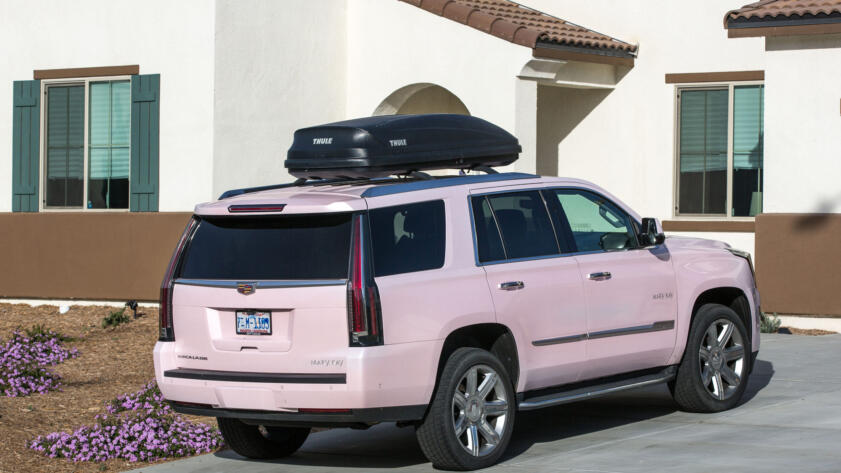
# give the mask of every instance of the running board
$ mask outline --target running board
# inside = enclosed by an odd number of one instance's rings
[[[659,371],[621,379],[615,379],[618,377],[595,379],[591,384],[582,386],[583,382],[559,387],[556,392],[527,397],[519,401],[517,410],[526,411],[599,397],[605,395],[630,389],[664,383],[674,379],[676,372],[676,366],[670,366]],[[547,392],[545,388],[538,392]]]

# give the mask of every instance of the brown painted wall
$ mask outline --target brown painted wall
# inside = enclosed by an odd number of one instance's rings
[[[757,284],[760,291],[763,312],[774,312],[789,314],[841,315],[841,214],[761,214],[755,218],[755,249],[757,265]]]
[[[165,268],[191,213],[63,213],[0,213],[0,297],[112,300],[135,300],[157,301]]]

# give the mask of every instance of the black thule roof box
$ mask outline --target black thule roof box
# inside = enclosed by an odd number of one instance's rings
[[[516,137],[499,127],[476,117],[451,114],[426,114],[422,115],[397,115],[368,117],[300,129],[296,131],[284,165],[291,175],[299,178],[318,179],[376,178],[392,175],[406,175],[427,170],[488,168],[510,164],[518,158],[521,148]]]

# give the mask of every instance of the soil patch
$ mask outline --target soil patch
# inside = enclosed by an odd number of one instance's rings
[[[825,335],[832,335],[836,334],[836,332],[818,329],[804,329],[789,327],[782,327],[778,329],[777,333],[785,334],[802,335],[814,336]]]
[[[78,348],[80,356],[50,368],[62,376],[60,391],[15,398],[0,397],[0,472],[33,472],[37,471],[74,472],[123,471],[148,466],[146,462],[131,463],[121,460],[113,460],[103,463],[73,463],[64,459],[50,459],[27,448],[26,443],[35,437],[57,431],[69,431],[94,422],[94,416],[105,412],[104,403],[122,394],[137,391],[154,378],[152,352],[158,336],[158,308],[138,307],[139,318],[113,328],[101,329],[102,318],[118,308],[98,306],[72,306],[66,314],[60,314],[57,306],[31,306],[23,304],[0,304],[0,339],[7,339],[16,327],[26,328],[39,324],[77,339],[73,341],[65,342],[65,346]],[[187,416],[192,420],[215,425],[214,418]]]

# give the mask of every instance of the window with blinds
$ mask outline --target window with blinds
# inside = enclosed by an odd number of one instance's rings
[[[84,102],[85,94],[83,85],[73,85],[71,86],[51,86],[47,88],[46,126],[45,203],[46,207],[82,207],[84,191]]]
[[[88,169],[88,192],[87,207],[99,209],[115,208],[124,209],[129,207],[129,170],[130,166],[129,155],[131,101],[130,100],[130,81],[90,82],[89,144],[88,149],[89,160]]]
[[[44,206],[48,208],[129,209],[130,142],[131,130],[131,85],[129,80],[99,81],[90,80],[80,83],[47,85],[46,90],[45,136],[46,148],[44,170],[45,189]]]
[[[715,87],[678,89],[678,165],[676,214],[742,217],[754,216],[762,211],[763,127],[763,98],[764,86],[760,84],[738,85],[731,84]]]

